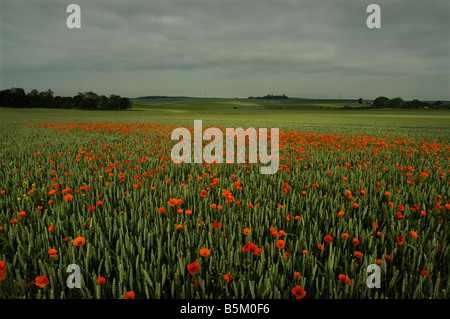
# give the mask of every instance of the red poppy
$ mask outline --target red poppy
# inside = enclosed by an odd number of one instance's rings
[[[52,257],[53,258],[57,256],[58,251],[55,249],[51,249],[48,251],[49,257]]]
[[[103,277],[99,277],[96,281],[96,283],[100,285],[104,285],[106,283],[106,279]]]
[[[297,285],[293,288],[292,288],[291,292],[296,298],[297,299],[301,299],[305,297],[306,296],[306,292],[304,291],[302,287]]]
[[[285,241],[284,241],[280,239],[280,240],[277,241],[276,245],[278,249],[282,249],[285,248]]]
[[[188,265],[187,266],[188,272],[192,275],[196,273],[201,266],[201,265],[196,262],[198,261],[194,261],[194,262]]]
[[[396,237],[396,238],[398,245],[403,245],[404,243],[404,241],[405,237],[403,236],[398,236],[400,237]]]
[[[123,299],[135,299],[135,295],[134,291],[128,291],[130,292],[126,292],[123,297]]]
[[[18,217],[22,217],[27,216],[27,213],[24,211],[22,211],[18,213]]]
[[[36,285],[41,288],[43,288],[49,284],[49,280],[47,276],[43,275],[43,276],[36,277],[35,281],[35,285]]]
[[[242,247],[242,252],[249,252],[256,255],[260,256],[261,252],[262,254],[263,249],[256,247],[258,246],[250,242],[249,242]]]
[[[327,242],[332,242],[333,238],[332,236],[328,235],[327,234],[324,238],[324,241]]]
[[[81,237],[78,237],[74,239],[73,244],[75,246],[83,246],[85,243],[85,238]]]
[[[228,284],[231,279],[232,279],[232,275],[230,274],[225,274],[223,278],[224,278],[224,281],[225,279]]]
[[[201,250],[200,248],[200,256],[201,254],[204,258],[205,257],[209,256],[210,252],[210,250],[206,248],[202,248]]]
[[[421,272],[421,276],[428,277],[429,273],[427,270],[422,270]]]

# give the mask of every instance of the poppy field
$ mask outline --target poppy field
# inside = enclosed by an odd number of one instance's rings
[[[262,124],[266,127],[280,127],[279,171],[272,175],[260,175],[259,164],[174,164],[171,159],[171,133],[177,126],[169,120],[155,120],[151,123],[123,121],[34,121],[28,118],[19,123],[2,123],[0,157],[0,299],[127,299],[211,299],[262,299],[444,299],[450,297],[450,216],[450,149],[448,138],[431,129],[405,131],[379,127],[371,132],[363,128],[330,121],[327,130],[281,124],[276,120]],[[368,288],[367,283],[369,265],[380,266],[380,287]],[[81,288],[68,288],[69,265],[79,265]],[[256,122],[218,123],[218,128],[258,126]],[[193,122],[179,120],[180,124],[192,130]]]

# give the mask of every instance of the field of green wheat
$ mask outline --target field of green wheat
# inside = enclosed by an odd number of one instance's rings
[[[231,101],[227,107],[216,112],[197,106],[140,105],[131,111],[105,112],[66,110],[1,110],[0,140],[0,299],[91,299],[152,298],[245,299],[372,299],[446,299],[450,297],[450,179],[449,112],[398,112],[286,110],[261,108]],[[278,172],[272,175],[260,175],[259,164],[173,164],[171,157],[171,132],[180,125],[192,129],[194,119],[203,120],[204,127],[280,128],[280,158]],[[368,265],[380,266],[380,287],[368,288]],[[72,273],[73,265],[79,269],[80,288],[68,286]]]

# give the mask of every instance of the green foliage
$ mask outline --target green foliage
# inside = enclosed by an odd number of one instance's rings
[[[269,176],[260,175],[258,165],[174,165],[170,160],[170,136],[172,120],[152,125],[116,123],[95,123],[40,125],[27,126],[11,122],[1,126],[0,157],[1,190],[6,190],[0,197],[0,258],[7,266],[0,287],[0,298],[122,298],[127,291],[134,291],[138,298],[294,298],[290,290],[298,284],[307,292],[306,298],[448,298],[450,286],[449,271],[449,214],[444,206],[450,199],[447,170],[449,147],[443,133],[449,127],[434,127],[427,122],[410,128],[406,123],[391,128],[373,122],[344,124],[333,117],[319,127],[316,122],[293,123],[287,118],[281,128],[298,139],[288,140],[280,155],[282,164],[290,168]],[[381,289],[369,289],[366,285],[368,265],[376,262],[381,259]],[[82,276],[81,289],[68,289],[66,267],[71,264],[79,264]],[[244,127],[279,127],[278,118],[265,121],[258,118],[239,122]],[[265,250],[260,256],[242,251],[242,246],[250,241]],[[49,277],[50,284],[41,289],[32,282],[42,275]],[[196,260],[201,266],[197,273],[190,275],[186,266]],[[237,127],[235,119],[227,121],[216,121],[224,127]],[[227,204],[222,190],[230,190],[235,200]],[[405,205],[404,220],[395,217],[400,204]],[[84,246],[73,246],[73,240],[80,236],[86,239]],[[183,199],[182,205],[168,206],[170,198]],[[347,285],[337,278],[341,273],[350,278],[352,283]],[[69,188],[73,198],[66,201],[61,191]],[[205,247],[212,251],[208,257],[200,256],[199,251]],[[283,239],[287,245],[280,250],[275,246],[278,239]],[[274,237],[271,227],[287,235]],[[48,251],[53,248],[58,250],[57,257],[50,257]],[[398,245],[396,238],[405,235],[405,244]],[[105,277],[106,283],[102,285],[95,283],[98,277]],[[325,234],[334,237],[331,243],[324,242]],[[209,188],[206,198],[199,196],[200,191]],[[242,191],[235,188],[234,181],[241,181]],[[283,183],[288,183],[291,190],[283,193]],[[361,241],[357,247],[351,242],[354,236]],[[222,228],[212,228],[214,221],[221,222]],[[354,256],[354,250],[362,251],[361,259]],[[233,276],[228,284],[224,278],[225,273]],[[158,207],[166,207],[165,213],[158,213]],[[218,178],[217,185],[211,186],[212,178]],[[410,234],[413,229],[419,235],[416,239]],[[244,236],[244,228],[249,228],[252,232]],[[337,214],[340,210],[346,213],[341,219]],[[222,209],[214,208],[210,204],[222,205]],[[350,234],[347,239],[341,237],[344,232]],[[295,278],[296,271],[302,275],[300,279]],[[428,276],[422,275],[422,270],[428,270]],[[27,216],[17,217],[22,210]],[[72,116],[64,122],[74,122]],[[25,118],[25,122],[39,119]],[[10,224],[14,217],[19,222]]]

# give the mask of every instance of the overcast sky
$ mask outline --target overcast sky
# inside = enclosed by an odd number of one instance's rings
[[[450,100],[450,1],[446,0],[217,0],[27,0],[0,0],[0,90],[15,87],[23,87],[27,93],[34,88],[40,91],[50,88],[58,95],[74,95],[78,92],[93,91],[99,94],[117,94],[130,97],[149,95],[177,95],[219,97],[244,97],[271,94],[285,94],[292,97],[320,98],[374,98],[381,95],[406,99],[437,100]],[[66,27],[67,5],[75,3],[81,7],[81,29],[70,29]],[[371,2],[381,6],[381,29],[368,29],[366,8]]]

